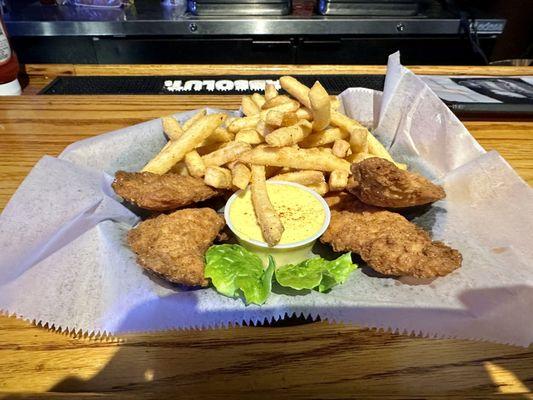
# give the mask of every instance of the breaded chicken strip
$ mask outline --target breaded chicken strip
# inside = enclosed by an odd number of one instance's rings
[[[383,207],[392,208],[401,208],[421,205],[431,203],[444,198],[445,194],[444,190],[439,186],[434,184],[424,177],[418,174],[400,169],[390,162],[381,158],[373,157],[364,160],[351,166],[352,178],[347,189],[362,201],[367,204]]]
[[[145,268],[172,282],[190,286],[207,286],[209,281],[204,278],[204,255],[224,226],[224,218],[216,213],[213,209],[206,208],[180,210],[168,215],[162,214],[155,218],[143,221],[128,233],[128,242],[131,248],[137,255],[137,262]]]
[[[115,176],[112,186],[116,193],[125,200],[147,210],[162,211],[174,210],[197,202],[203,201],[220,194],[221,192],[205,184],[202,179],[170,173],[160,175],[147,172],[134,173],[118,171]]]
[[[372,268],[381,274],[393,276],[411,276],[419,278],[427,278],[445,275],[460,267],[462,260],[461,254],[456,250],[451,248],[440,242],[432,241],[429,234],[409,221],[399,214],[363,204],[353,196],[344,194],[327,200],[331,208],[331,221],[328,228],[321,238],[321,242],[330,244],[335,251],[350,251],[360,254],[361,258]]]
[[[339,192],[331,192],[327,194],[324,198],[329,207],[331,211],[350,211],[354,212],[371,211],[376,211],[381,210],[381,208],[369,205],[361,202],[353,195],[344,191]]]

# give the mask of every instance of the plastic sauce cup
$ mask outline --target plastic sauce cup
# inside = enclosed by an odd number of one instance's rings
[[[234,234],[241,245],[259,256],[265,262],[271,254],[276,261],[276,265],[294,264],[305,260],[313,256],[312,249],[316,241],[325,231],[329,225],[331,216],[329,207],[323,197],[311,189],[296,183],[281,181],[267,181],[267,185],[284,185],[296,187],[313,195],[320,203],[324,210],[324,222],[321,228],[315,234],[297,242],[283,244],[279,244],[275,246],[269,246],[266,242],[243,237],[239,236],[239,232],[234,226],[230,217],[230,210],[235,200],[243,191],[239,190],[230,197],[227,202],[224,209],[224,215],[227,225]],[[249,187],[245,190],[251,190]]]

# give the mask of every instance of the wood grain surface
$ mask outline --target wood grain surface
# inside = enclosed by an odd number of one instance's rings
[[[167,74],[198,75],[265,74],[359,74],[384,74],[387,66],[381,65],[272,65],[254,64],[220,65],[199,64],[162,65],[144,64],[140,65],[118,64],[104,65],[42,64],[27,64],[25,68],[26,73],[33,76],[78,75],[163,75]],[[412,71],[418,74],[443,75],[485,75],[489,76],[510,75],[533,75],[532,67],[487,66],[408,66]]]
[[[310,399],[339,398],[499,398],[505,394],[514,394],[520,398],[530,398],[533,385],[533,349],[471,341],[418,338],[349,326],[319,322],[296,326],[270,327],[244,327],[199,331],[177,331],[129,335],[118,338],[98,338],[57,333],[14,318],[0,317],[0,398],[17,398],[17,394],[40,398],[160,398],[168,396],[180,398],[275,398],[279,396]],[[35,163],[45,154],[58,155],[66,145],[78,140],[174,112],[208,106],[232,109],[238,106],[239,98],[235,96],[23,96],[0,99],[0,211]],[[533,121],[495,121],[466,121],[466,126],[485,148],[498,150],[528,183],[533,184]],[[84,66],[58,67],[57,72],[90,70]],[[37,71],[40,66],[32,66],[30,71]],[[284,66],[286,72],[296,71]],[[130,71],[141,71],[137,66]]]

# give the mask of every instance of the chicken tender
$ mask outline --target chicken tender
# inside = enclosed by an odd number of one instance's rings
[[[363,249],[362,258],[375,270],[385,275],[402,276],[412,276],[416,278],[431,278],[440,276],[444,276],[461,266],[462,260],[461,254],[456,250],[439,241],[432,241],[428,236],[412,234],[412,241],[405,240],[410,236],[402,238],[391,235],[378,238]]]
[[[128,242],[131,248],[137,255],[137,261],[144,268],[172,282],[189,286],[208,286],[208,281],[204,276],[204,255],[206,251],[217,237],[225,225],[224,218],[216,213],[212,208],[199,208],[197,209],[183,209],[167,215],[162,214],[155,218],[141,222],[138,226],[131,230],[128,235]]]
[[[359,254],[364,261],[372,268],[381,274],[393,276],[411,276],[419,278],[428,278],[446,275],[461,266],[462,255],[456,250],[449,247],[441,242],[432,241],[429,234],[409,221],[399,214],[364,204],[352,196],[344,194],[327,200],[331,208],[331,221],[328,228],[321,238],[321,242],[330,244],[335,251],[351,251]]]
[[[221,192],[205,184],[203,179],[171,173],[160,175],[148,172],[132,173],[122,171],[118,171],[115,176],[112,186],[116,193],[125,200],[136,205],[141,208],[156,211],[169,211],[211,198],[220,194]]]
[[[329,207],[331,211],[348,211],[355,212],[372,211],[376,211],[381,210],[381,208],[369,205],[364,203],[360,201],[353,195],[344,191],[338,192],[328,193],[324,198]]]
[[[351,170],[353,175],[347,189],[362,201],[367,204],[383,207],[392,208],[402,208],[422,205],[434,202],[445,197],[445,193],[442,187],[434,184],[424,177],[418,174],[400,169],[391,162],[381,158],[373,157],[352,165]]]

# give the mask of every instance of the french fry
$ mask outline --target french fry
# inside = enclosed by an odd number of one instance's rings
[[[371,133],[364,127],[353,127],[349,137],[351,150],[355,153],[360,152],[368,152],[368,137]]]
[[[264,137],[265,137],[272,132],[275,128],[268,125],[265,121],[261,120],[260,120],[255,127],[255,130],[262,136],[264,141]]]
[[[283,112],[283,117],[282,119],[281,126],[285,126],[283,127],[289,126],[296,125],[294,124],[298,123],[299,119],[296,113],[297,112],[285,112],[284,114]]]
[[[177,140],[173,141],[167,146],[145,166],[142,170],[144,172],[150,172],[158,174],[163,174],[169,170],[175,164],[183,159],[186,154],[194,149],[200,143],[212,134],[215,129],[225,120],[226,114],[218,113],[204,116],[195,123],[180,136]]]
[[[278,92],[276,88],[273,84],[267,84],[265,87],[265,97],[267,101],[277,96],[278,96]]]
[[[267,109],[263,109],[260,114],[260,118],[261,120],[265,120],[267,113],[273,110],[279,111],[284,113],[287,112],[295,112],[299,109],[300,105],[297,100],[289,99],[289,101],[273,107]]]
[[[213,141],[222,142],[227,142],[233,140],[235,135],[227,130],[227,129],[223,127],[219,127],[215,129],[215,130],[210,136],[210,137]]]
[[[247,143],[254,145],[257,144],[264,142],[264,137],[255,130],[255,129],[248,128],[240,131],[235,135],[235,141]]]
[[[364,160],[368,158],[377,157],[367,152],[361,152],[359,153],[354,153],[351,155],[346,157],[346,160],[351,163],[357,163]]]
[[[250,181],[251,177],[251,172],[249,168],[243,163],[237,162],[231,170],[232,176],[232,184],[240,189],[244,190],[248,185]]]
[[[185,155],[184,161],[188,171],[191,176],[201,178],[205,173],[206,167],[199,153],[195,149]]]
[[[285,76],[279,79],[281,86],[288,95],[280,95],[274,85],[266,84],[264,95],[257,93],[242,98],[242,109],[245,116],[239,118],[223,116],[218,124],[203,109],[183,123],[183,129],[178,121],[171,116],[162,117],[163,129],[170,140],[156,157],[147,164],[143,170],[161,174],[168,171],[198,177],[204,176],[204,180],[211,182],[213,187],[234,188],[245,188],[253,175],[248,166],[253,165],[264,166],[264,178],[297,182],[312,188],[323,195],[329,191],[338,191],[346,188],[350,171],[350,163],[359,162],[370,157],[380,157],[395,163],[398,168],[407,169],[406,165],[394,161],[386,149],[361,123],[337,111],[343,107],[339,98],[328,94],[318,81],[310,88],[292,77]],[[329,172],[326,180],[323,172]]]
[[[394,161],[388,152],[384,148],[380,153],[387,156],[383,157],[369,152],[364,152],[354,153],[346,157],[346,160],[352,163],[357,163],[362,161],[365,159],[375,157],[383,158],[389,161],[394,163],[398,168],[403,169],[407,169],[407,165],[402,163],[398,163]],[[371,135],[376,141],[378,140],[373,137],[373,135],[369,134],[369,139]],[[381,143],[377,142],[381,145],[382,147]],[[370,139],[369,142],[370,144]]]
[[[303,119],[301,122],[295,125],[287,127],[283,127],[275,130],[269,134],[265,137],[265,141],[270,145],[280,147],[292,145],[297,143],[301,141],[310,134],[312,127],[311,123]]]
[[[237,117],[232,116],[228,116],[225,122],[224,126],[227,128]]]
[[[213,166],[220,166],[227,163],[238,159],[239,155],[251,149],[250,144],[242,142],[235,141],[229,143],[222,148],[211,153],[204,155],[202,159],[206,167]]]
[[[404,163],[401,163],[395,162],[396,166],[401,169],[403,170],[407,170],[408,169],[408,165]]]
[[[201,143],[197,147],[202,147],[211,145],[215,143],[220,143],[229,142],[233,140],[235,136],[236,135],[232,133],[227,130],[227,129],[222,127],[218,127],[212,134]]]
[[[233,170],[233,169],[236,165],[240,163],[241,162],[237,160],[233,160],[235,161],[232,161],[226,164],[225,167],[231,170]]]
[[[227,143],[223,142],[219,142],[217,143],[213,143],[208,145],[202,146],[197,147],[196,150],[201,156],[211,153],[224,147]]]
[[[215,166],[211,166],[206,168],[204,179],[205,184],[219,189],[230,189],[232,186],[232,175],[230,170],[225,168]]]
[[[286,103],[290,103],[292,101],[289,96],[283,95],[277,95],[277,96],[270,99],[265,102],[262,106],[262,110],[264,110],[279,106]]]
[[[340,158],[345,158],[347,155],[348,150],[350,150],[350,143],[342,139],[338,139],[334,141],[332,149],[334,155],[335,155]]]
[[[251,97],[252,99],[259,109],[261,109],[261,108],[266,101],[265,97],[258,93],[254,93]]]
[[[279,242],[284,231],[283,225],[268,196],[265,177],[265,166],[251,165],[251,191],[252,201],[257,220],[262,232],[263,237],[269,246],[274,246]]]
[[[326,182],[322,182],[318,184],[307,185],[308,188],[312,189],[322,196],[325,196],[329,191],[329,187],[327,183]]]
[[[356,121],[336,111],[331,111],[331,124],[340,128],[348,132],[350,136],[350,140],[351,148],[354,153],[364,151],[369,134],[368,129]]]
[[[310,109],[303,107],[305,108],[300,108],[296,110],[296,114],[299,120],[300,119],[304,119],[310,121],[313,119],[312,111]]]
[[[253,128],[256,126],[260,119],[260,114],[256,114],[248,117],[235,118],[228,126],[228,131],[234,133],[236,133],[241,130],[247,128]]]
[[[352,131],[354,127],[365,127],[357,121],[337,111],[331,111],[331,124],[344,130],[348,132]]]
[[[313,131],[321,131],[328,127],[330,123],[331,113],[331,105],[330,98],[328,94],[321,84],[317,81],[312,87],[309,92],[309,100],[311,108],[313,115]]]
[[[329,178],[328,182],[329,190],[332,191],[340,191],[345,189],[348,184],[348,180],[349,174],[347,171],[341,170],[336,170],[331,172]]]
[[[185,162],[182,161],[174,165],[169,171],[169,172],[184,176],[190,176],[190,174],[186,165]]]
[[[326,145],[335,142],[335,140],[344,139],[348,138],[349,136],[348,132],[345,131],[338,128],[329,128],[323,131],[311,134],[301,142],[300,141],[299,146],[305,148],[309,148]]]
[[[336,97],[338,96],[330,96],[331,110],[338,111],[340,107],[340,100]]]
[[[298,169],[315,170],[326,171],[343,170],[350,171],[350,163],[333,155],[315,148],[311,149],[302,149],[295,147],[258,147],[244,153],[239,156],[239,160],[245,163],[251,164],[284,167],[288,167]]]
[[[183,124],[183,131],[184,131],[188,130],[191,126],[203,117],[206,116],[207,111],[204,109],[194,115],[186,121]]]
[[[266,115],[265,119],[265,123],[272,126],[279,127],[283,124],[284,113],[276,110],[270,110]]]
[[[307,131],[308,131],[307,135],[309,135],[311,133],[312,129],[312,123],[306,120],[300,120],[296,125],[300,126]]]
[[[288,76],[282,76],[279,80],[281,87],[288,93],[298,100],[302,104],[306,107],[310,108],[311,106],[309,98],[309,88],[301,83],[296,79],[292,77]]]
[[[167,151],[167,150],[170,145],[172,141],[170,139],[163,147],[161,150],[161,152],[166,151]]]
[[[252,99],[251,97],[247,96],[243,96],[241,102],[242,110],[246,117],[247,116],[251,116],[259,113],[260,109],[257,105]]]
[[[285,127],[294,125],[298,123],[299,119],[296,112],[284,112],[280,111],[276,108],[268,110],[264,119],[265,123],[271,126],[278,127]]]
[[[370,133],[369,132],[367,137],[368,145],[368,152],[378,157],[383,158],[389,161],[394,162],[395,162],[392,158],[392,157],[382,144]]]
[[[183,134],[183,130],[179,123],[176,119],[171,116],[167,116],[162,118],[162,124],[164,133],[165,133],[170,140],[176,140]]]
[[[270,180],[283,181],[298,183],[304,185],[309,185],[318,184],[325,181],[323,172],[319,171],[307,170],[303,170],[301,171],[289,172],[276,175],[268,179]]]

